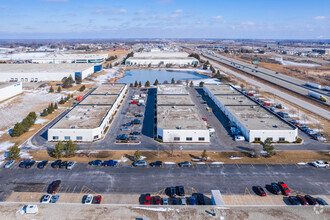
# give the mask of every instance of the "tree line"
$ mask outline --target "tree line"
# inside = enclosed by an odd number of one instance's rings
[[[30,127],[35,123],[37,116],[35,112],[31,112],[27,115],[28,116],[21,121],[23,122],[17,123],[16,123],[12,131],[12,136],[14,137],[18,137],[29,130]]]

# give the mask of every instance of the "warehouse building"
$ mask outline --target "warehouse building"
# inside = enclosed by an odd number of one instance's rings
[[[154,52],[153,51],[149,52],[138,52],[134,53],[133,57],[128,58],[125,62],[126,65],[134,65],[147,66],[152,65],[150,66],[169,65],[179,66],[190,65],[198,65],[199,61],[195,58],[193,57],[189,57],[189,54],[184,52],[172,52],[164,51],[160,52],[158,51]]]
[[[9,82],[7,83],[0,83],[0,102],[5,100],[22,93],[22,82],[14,83]]]
[[[28,82],[51,81],[61,81],[65,77],[72,76],[75,80],[80,75],[82,79],[83,79],[95,72],[98,72],[102,70],[102,64],[41,64],[1,64],[0,73],[0,82]]]
[[[56,64],[63,63],[101,63],[105,61],[108,57],[108,54],[78,54],[66,53],[62,53],[36,52],[30,52],[26,53],[18,53],[0,54],[0,60],[17,61],[28,61],[34,63],[58,63]]]
[[[126,84],[103,84],[97,88],[88,96],[84,99],[65,116],[48,130],[48,141],[69,141],[67,140],[86,142],[90,142],[98,140],[104,136],[111,121],[121,102],[122,101],[127,90]]]
[[[293,142],[297,140],[298,136],[298,129],[282,120],[254,102],[234,88],[232,86],[223,84],[219,85],[211,85],[205,84],[203,88],[205,93],[211,98],[220,109],[227,116],[231,123],[237,127],[245,138],[250,142],[256,141],[260,141],[264,142],[267,138],[274,142],[283,141]]]
[[[160,85],[157,89],[157,106],[156,110],[157,120],[157,133],[156,137],[163,142],[185,142],[206,143],[210,142],[210,136],[208,128],[205,122],[201,118],[195,105],[191,99],[189,94],[185,87],[181,86],[165,85]]]

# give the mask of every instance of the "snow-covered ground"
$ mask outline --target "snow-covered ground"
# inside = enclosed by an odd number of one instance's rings
[[[102,75],[97,76],[95,80],[96,81],[98,81],[98,84],[106,83],[111,79],[117,77],[121,77],[123,74],[122,68],[116,67],[114,67],[110,69],[104,69],[102,70],[106,72],[106,73]]]
[[[301,63],[289,61],[282,60],[284,59],[281,56],[280,58],[278,57],[276,58],[272,58],[275,60],[281,63],[281,65],[288,65],[299,66],[314,67],[321,66],[317,64],[304,63]]]
[[[157,208],[140,207],[133,207],[136,209],[150,210],[150,211],[165,212],[172,211],[175,209],[171,208],[165,208],[161,207]]]
[[[199,84],[202,80],[205,84],[220,84],[220,80],[212,78],[207,78],[209,79],[204,79],[194,80],[192,81],[194,86],[199,86]]]
[[[0,144],[0,152],[6,151],[10,148],[16,144],[9,142],[11,141],[6,141],[1,143]]]
[[[48,121],[50,121],[48,119],[38,118],[37,119],[35,122],[35,124],[39,124],[42,125],[46,123]]]

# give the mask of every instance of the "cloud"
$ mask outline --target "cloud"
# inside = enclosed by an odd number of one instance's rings
[[[105,10],[104,8],[100,8],[96,10],[95,9],[94,13],[99,14],[106,14],[111,15],[126,14],[127,12],[127,10],[125,9],[119,9]]]
[[[254,26],[255,24],[255,23],[251,21],[245,21],[247,22],[242,22],[240,23],[244,26]]]
[[[314,20],[325,20],[326,18],[326,16],[318,16],[314,17]]]
[[[219,15],[214,17],[216,20],[222,20],[223,18],[224,17]]]
[[[184,11],[181,9],[177,9],[177,10],[173,12],[175,13],[182,13]]]
[[[146,14],[148,12],[146,10],[142,9],[140,10],[139,10],[134,14]]]

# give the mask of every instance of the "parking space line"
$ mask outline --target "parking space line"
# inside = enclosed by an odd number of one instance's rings
[[[222,168],[225,168],[224,165],[225,164],[222,164]]]
[[[266,196],[266,198],[270,201],[271,205],[275,205],[272,200],[273,199],[269,197],[271,196]]]
[[[240,167],[236,162],[236,166],[240,169]]]
[[[255,200],[251,194],[249,189],[248,188],[247,186],[245,189],[245,194],[244,192],[245,196],[247,192],[248,193],[253,201],[256,206],[257,204]]]
[[[268,165],[268,164],[265,163],[265,165],[266,165],[269,170],[270,168]]]
[[[284,165],[283,164],[279,164],[281,165],[283,169],[286,169]]]
[[[252,163],[251,165],[253,169],[256,169]]]
[[[45,189],[47,185],[46,185],[42,188],[41,192],[44,192]]]
[[[296,164],[294,164],[298,167],[296,168],[302,168]]]

